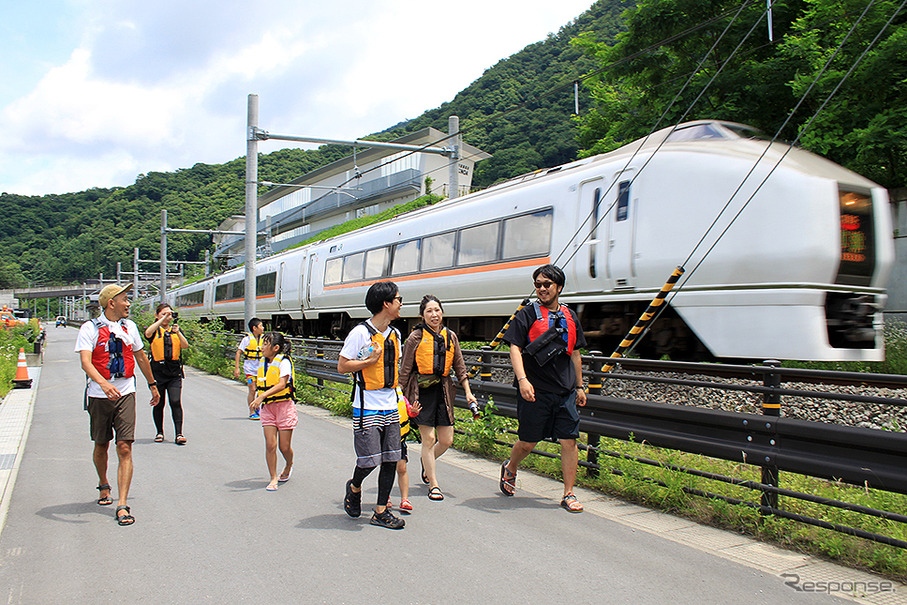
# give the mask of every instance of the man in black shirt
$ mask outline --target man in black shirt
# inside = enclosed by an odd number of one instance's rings
[[[500,488],[506,497],[514,495],[516,473],[520,463],[543,438],[557,438],[560,444],[564,490],[561,506],[573,513],[582,512],[583,508],[573,493],[578,461],[579,416],[576,407],[586,405],[586,396],[583,388],[580,350],[586,343],[578,318],[572,310],[560,304],[558,298],[565,285],[565,276],[560,268],[549,264],[538,268],[532,273],[538,300],[522,309],[516,314],[504,336],[504,341],[509,344],[515,384],[518,389],[518,441],[514,444],[510,458],[501,467]]]

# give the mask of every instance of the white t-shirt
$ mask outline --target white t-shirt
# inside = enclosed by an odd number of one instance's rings
[[[243,370],[245,375],[250,376],[256,376],[261,359],[248,359],[244,358],[243,363]],[[243,352],[249,345],[251,336],[247,333],[237,348]],[[259,343],[259,348],[261,345],[261,337],[258,337]]]
[[[93,351],[97,343],[100,328],[94,324],[97,320],[108,327],[111,333],[123,340],[124,346],[131,345],[133,353],[142,349],[144,345],[139,331],[135,323],[127,318],[115,322],[110,320],[102,313],[98,319],[83,323],[80,328],[75,347],[75,352],[88,351]],[[113,378],[108,381],[119,391],[121,395],[125,395],[136,392],[134,376],[127,378]],[[89,397],[102,398],[107,397],[98,383],[89,379],[88,392]],[[137,363],[134,371],[137,375],[140,371]]]
[[[372,390],[363,390],[363,401],[365,410],[397,410],[397,393],[392,387]],[[357,360],[358,354],[361,349],[371,343],[371,337],[366,327],[360,324],[350,331],[339,354],[343,357],[353,361]],[[358,386],[354,386],[355,391],[353,399],[353,407],[360,408],[359,390]],[[381,334],[386,340],[390,333],[392,328],[390,326]],[[400,359],[399,338],[396,353],[396,360]],[[369,324],[377,330],[369,319]]]

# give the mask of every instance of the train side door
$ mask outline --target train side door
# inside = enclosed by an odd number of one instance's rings
[[[579,292],[600,291],[609,287],[607,283],[606,246],[602,238],[607,231],[607,223],[602,220],[605,206],[606,186],[603,178],[581,183],[579,197],[579,211],[577,215],[576,253],[572,262],[574,269],[574,280],[572,284],[568,281],[568,288]]]
[[[609,201],[606,220],[602,222],[607,225],[607,273],[614,289],[631,288],[635,286],[635,269],[633,259],[635,240],[635,228],[638,199],[633,196],[632,182],[635,171],[627,170],[619,173],[609,191],[608,196]]]
[[[311,281],[313,273],[314,264],[317,254],[313,253],[310,253],[304,262],[305,270],[301,276],[300,285],[301,300],[304,301],[304,308],[311,308]]]
[[[276,296],[278,309],[282,310],[286,308],[283,298],[284,287],[283,283],[285,271],[286,262],[281,262],[279,265],[276,278]]]

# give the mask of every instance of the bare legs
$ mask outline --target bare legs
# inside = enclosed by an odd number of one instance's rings
[[[285,466],[280,476],[287,477],[292,467],[294,454],[291,445],[292,436],[293,430],[279,430],[274,426],[263,426],[266,449],[266,462],[269,470],[270,480],[268,487],[276,489],[278,485],[277,460],[277,454],[278,448],[285,461]]]
[[[578,463],[578,446],[575,439],[560,439],[561,451],[562,472],[564,487],[564,496],[571,493],[574,487]],[[516,474],[520,462],[533,450],[537,443],[532,443],[521,441],[517,441],[513,446],[510,459],[506,467],[509,473]]]
[[[452,444],[453,440],[454,430],[452,426],[443,426],[435,427],[424,425],[419,425],[420,434],[422,438],[421,459],[424,472],[429,481],[430,487],[439,487],[436,476],[436,467],[435,462]]]
[[[116,448],[118,459],[117,479],[118,495],[118,505],[126,505],[130,486],[133,474],[132,441],[116,441]],[[109,442],[95,443],[93,453],[93,460],[99,479],[99,485],[109,484],[107,472],[109,458],[108,454]],[[105,496],[103,489],[99,496]]]

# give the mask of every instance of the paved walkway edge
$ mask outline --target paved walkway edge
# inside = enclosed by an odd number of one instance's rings
[[[0,487],[2,491],[0,498],[0,535],[4,528],[12,494],[31,424],[41,371],[41,367],[28,367],[28,373],[33,382],[30,389],[12,389],[0,405]]]

